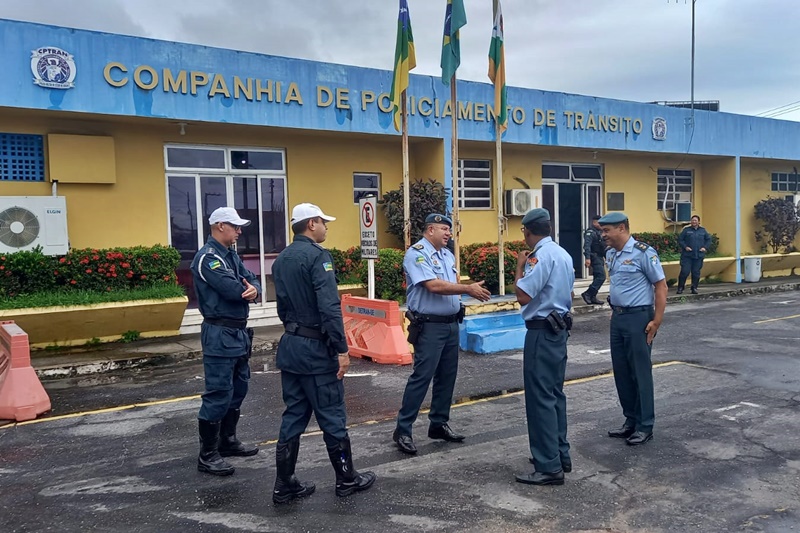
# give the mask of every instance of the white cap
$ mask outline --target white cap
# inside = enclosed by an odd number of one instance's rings
[[[336,218],[324,214],[322,210],[316,205],[309,203],[302,203],[295,206],[292,211],[291,223],[294,224],[297,222],[318,217],[326,221],[334,221]]]
[[[236,210],[231,207],[221,207],[212,212],[209,219],[209,223],[211,225],[222,222],[229,223],[236,226],[247,226],[251,224],[250,220],[240,218]]]

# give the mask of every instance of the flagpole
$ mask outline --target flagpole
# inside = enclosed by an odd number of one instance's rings
[[[404,220],[403,228],[404,238],[404,250],[410,248],[411,244],[410,202],[409,156],[408,141],[407,91],[403,90],[401,94],[401,113],[402,135],[402,154],[403,176],[403,192]]]
[[[460,282],[460,235],[461,225],[459,215],[459,202],[458,169],[459,165],[458,154],[458,142],[457,127],[458,111],[457,102],[456,75],[454,73],[451,79],[451,99],[452,121],[452,131],[451,140],[452,146],[451,153],[452,160],[453,208],[452,212],[453,220],[453,232],[455,236],[455,245],[454,250],[457,278]]]
[[[504,257],[504,238],[503,234],[504,224],[504,219],[502,207],[503,197],[503,175],[501,130],[499,120],[500,110],[495,110],[496,150],[496,172],[497,194],[496,196],[498,220],[498,261],[499,283],[499,295],[505,295],[505,280]]]

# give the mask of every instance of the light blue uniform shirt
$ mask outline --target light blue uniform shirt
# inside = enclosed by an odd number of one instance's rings
[[[419,313],[444,316],[457,314],[460,308],[460,297],[456,295],[448,296],[435,294],[427,290],[422,283],[429,280],[440,279],[454,283],[459,283],[455,266],[455,257],[446,247],[438,251],[427,239],[424,238],[408,249],[404,257],[403,267],[405,272],[407,288],[407,303],[409,310]]]
[[[644,243],[639,243],[631,236],[620,252],[611,247],[606,253],[606,265],[609,271],[610,285],[610,296],[612,305],[623,307],[632,307],[654,305],[654,284],[664,279],[665,275],[656,250]]]
[[[527,320],[539,318],[544,318],[554,310],[562,314],[567,313],[571,308],[572,300],[571,295],[574,282],[574,268],[571,256],[548,236],[541,240],[530,255],[526,263],[523,277],[517,281],[517,286],[531,297],[531,301],[521,308],[522,319]]]

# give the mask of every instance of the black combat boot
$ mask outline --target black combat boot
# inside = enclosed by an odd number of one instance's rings
[[[236,429],[240,416],[240,409],[229,409],[223,419],[221,424],[219,450],[219,454],[224,457],[235,456],[251,456],[258,453],[258,448],[255,446],[247,446],[237,439],[236,434]]]
[[[278,443],[276,449],[276,466],[277,474],[273,492],[273,503],[278,504],[287,503],[297,498],[309,497],[315,490],[315,485],[312,483],[304,483],[299,481],[294,474],[300,443],[299,436],[295,438],[285,443]]]
[[[372,472],[368,471],[361,473],[357,472],[353,466],[351,448],[349,437],[346,437],[333,448],[329,447],[328,451],[330,459],[336,473],[336,495],[342,497],[348,496],[356,492],[368,490],[376,480],[376,475]]]
[[[198,418],[201,448],[198,458],[198,471],[220,476],[226,476],[234,473],[235,468],[226,462],[219,453],[218,448],[221,422],[212,422]]]

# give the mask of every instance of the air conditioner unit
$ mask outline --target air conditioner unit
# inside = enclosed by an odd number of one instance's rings
[[[38,246],[42,248],[44,255],[62,255],[67,253],[69,247],[67,227],[66,206],[65,197],[47,196],[37,196],[35,197],[0,197],[0,252],[11,253],[24,250],[30,250]]]
[[[674,207],[672,211],[672,217],[674,222],[690,222],[692,215],[692,204],[689,202],[675,202]]]
[[[785,200],[789,201],[793,203],[793,205],[798,206],[799,203],[800,205],[800,194],[791,194],[785,196]]]
[[[505,215],[510,216],[523,216],[532,209],[537,208],[542,206],[542,193],[541,189],[512,189],[505,191]]]

